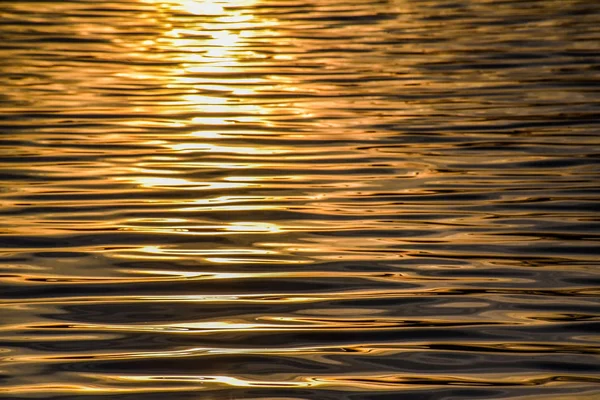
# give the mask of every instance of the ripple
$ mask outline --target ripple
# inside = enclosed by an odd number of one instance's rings
[[[0,397],[72,399],[290,399],[372,400],[411,399],[592,399],[598,397],[598,293],[598,115],[597,76],[600,11],[589,1],[532,1],[274,0],[125,0],[107,2],[35,0],[0,4],[0,131],[0,357],[6,362],[0,370]]]

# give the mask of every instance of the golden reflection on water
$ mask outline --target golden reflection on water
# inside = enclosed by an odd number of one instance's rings
[[[589,50],[598,16],[576,2],[534,2],[526,7],[517,2],[426,2],[342,0],[291,1],[287,0],[124,0],[117,2],[14,2],[0,6],[7,42],[0,50],[0,73],[2,118],[6,131],[0,139],[0,223],[2,310],[0,355],[9,361],[1,370],[0,395],[138,398],[157,393],[208,398],[374,398],[379,395],[487,398],[525,398],[536,389],[545,399],[592,398],[596,357],[592,272],[597,262],[593,138],[589,71],[595,54]]]
[[[165,147],[171,155],[191,153],[226,154],[245,156],[284,155],[295,151],[290,148],[259,146],[231,146],[219,144],[219,140],[233,135],[218,132],[218,127],[235,125],[239,123],[269,126],[269,109],[259,103],[244,100],[244,96],[252,96],[258,94],[254,84],[265,84],[264,79],[227,79],[227,75],[235,75],[244,70],[244,64],[240,62],[239,57],[257,56],[252,51],[246,49],[257,28],[266,24],[249,12],[256,2],[252,1],[178,1],[174,2],[148,1],[156,7],[165,28],[161,35],[154,40],[148,42],[177,55],[178,67],[162,74],[170,78],[163,84],[168,88],[187,88],[180,98],[157,102],[164,107],[156,111],[162,115],[184,112],[192,114],[188,124],[180,127],[192,127],[200,130],[178,137],[176,142],[158,140],[153,142]],[[132,172],[144,172],[142,176],[131,175],[117,180],[136,183],[142,188],[156,188],[199,191],[260,187],[259,183],[266,178],[249,176],[227,176],[221,181],[202,182],[176,177],[177,171],[164,168],[147,168],[138,165]],[[228,233],[275,233],[283,231],[276,223],[260,221],[240,221],[221,226],[217,225],[189,226],[183,218],[176,227],[152,227],[136,226],[136,221],[130,220],[119,229],[125,231],[195,235],[218,235]],[[145,257],[167,259],[195,254],[193,250],[166,249],[159,246],[145,246],[135,253],[146,253]],[[215,254],[223,254],[229,257],[205,257],[204,261],[216,263],[270,262],[266,259],[250,260],[230,257],[236,252],[229,249],[225,251],[214,250]],[[191,21],[184,26],[175,28],[170,21],[174,12],[183,12],[201,16],[211,16],[208,20]],[[259,203],[252,206],[220,205],[218,209],[233,212],[272,209]],[[222,169],[241,168],[245,169],[261,167],[254,162],[234,165],[227,163],[210,163],[211,167]],[[208,76],[225,76],[224,82],[233,82],[231,86],[224,84],[215,85]],[[177,169],[198,168],[196,164],[177,163]],[[219,202],[218,197],[209,200],[214,210]],[[215,142],[200,142],[203,138]],[[255,254],[258,250],[244,249]],[[181,212],[192,211],[189,207]],[[205,198],[197,201],[205,203]],[[272,21],[266,25],[274,26]]]

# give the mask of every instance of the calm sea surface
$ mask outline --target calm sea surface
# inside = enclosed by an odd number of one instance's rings
[[[275,399],[280,400],[599,399],[600,392],[600,3],[590,0],[193,0],[122,0],[0,1],[0,397],[9,399],[114,400]]]

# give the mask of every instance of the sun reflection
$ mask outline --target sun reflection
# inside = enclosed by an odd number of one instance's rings
[[[231,224],[225,229],[228,231],[239,232],[274,233],[280,232],[282,231],[281,227],[277,225],[272,223],[260,222],[237,222]]]
[[[173,150],[185,152],[198,152],[221,153],[227,153],[245,155],[269,155],[286,153],[286,150],[280,149],[261,148],[245,146],[226,146],[216,145],[209,143],[182,143],[167,146]]]
[[[225,30],[216,32],[211,35],[213,40],[208,42],[209,45],[213,45],[221,47],[234,47],[240,40],[241,34],[235,34]]]
[[[195,0],[183,0],[181,5],[183,9],[187,12],[197,15],[223,15],[225,11],[222,5],[216,2],[209,0],[203,0],[199,1]]]
[[[275,381],[255,380],[243,379],[230,376],[203,376],[189,375],[167,376],[160,376],[122,375],[117,379],[138,382],[166,381],[185,382],[193,382],[205,384],[212,384],[246,388],[253,387],[280,387],[301,388],[312,387],[321,385],[321,382],[287,381]]]
[[[156,118],[130,122],[135,128],[169,128],[169,135],[157,136],[145,145],[161,149],[158,154],[139,160],[114,179],[120,183],[135,185],[141,190],[150,194],[187,191],[195,197],[173,201],[148,199],[148,203],[158,202],[170,206],[170,212],[182,215],[192,212],[236,212],[230,220],[213,223],[183,218],[169,222],[125,220],[119,226],[120,231],[169,235],[230,236],[283,233],[287,229],[271,221],[253,220],[247,216],[253,211],[278,209],[278,205],[263,196],[246,195],[206,197],[205,191],[229,189],[260,189],[274,181],[290,180],[295,177],[261,177],[248,173],[237,177],[226,170],[236,169],[257,170],[278,156],[285,157],[299,152],[297,148],[271,145],[248,138],[260,135],[273,135],[273,129],[260,129],[275,126],[274,112],[281,113],[282,104],[264,101],[260,92],[277,90],[270,76],[262,73],[259,67],[269,56],[257,49],[256,43],[264,44],[262,37],[275,35],[273,28],[278,22],[253,13],[254,0],[141,0],[154,6],[162,28],[161,34],[145,44],[157,49],[156,56],[166,63],[154,77],[133,68],[119,73],[137,80],[153,80],[165,88],[165,95],[152,103],[160,106]],[[158,245],[119,251],[119,257],[143,259],[175,259],[194,256],[208,263],[292,263],[273,249],[265,250],[250,248],[240,249],[230,248],[211,251]]]
[[[251,185],[238,182],[217,182],[213,181],[201,182],[196,182],[185,179],[157,177],[145,177],[142,176],[124,179],[126,181],[132,181],[137,183],[144,188],[164,188],[186,190],[199,190],[222,189],[226,189],[243,188]]]
[[[206,106],[210,105],[211,106],[219,106],[226,105],[229,101],[223,97],[211,96],[196,94],[185,94],[180,97],[184,100],[180,104],[193,104]],[[224,107],[218,111],[225,111],[228,109]]]
[[[239,52],[248,46],[257,29],[264,28],[265,22],[249,12],[255,1],[234,0],[230,1],[197,0],[181,1],[145,0],[156,5],[164,20],[165,29],[161,37],[153,42],[163,47],[178,64],[168,74],[162,74],[169,80],[164,84],[167,88],[181,92],[176,100],[171,97],[159,103],[164,107],[161,114],[178,116],[182,111],[191,114],[186,123],[179,118],[177,123],[169,121],[141,121],[134,126],[142,127],[161,126],[199,128],[193,132],[179,135],[175,138],[163,140],[159,144],[176,157],[188,153],[231,154],[236,155],[269,155],[286,154],[291,150],[254,145],[250,146],[228,145],[214,141],[231,138],[237,134],[218,132],[218,126],[229,127],[239,124],[269,125],[268,117],[270,110],[264,106],[243,99],[256,94],[257,84],[266,84],[263,78],[247,77],[243,70],[248,67],[239,58],[248,54]],[[222,181],[198,182],[175,176],[177,172],[162,163],[163,168],[147,168],[137,165],[133,170],[144,175],[119,179],[136,183],[143,188],[166,188],[192,190],[244,188],[250,186],[245,182],[233,182],[230,176]],[[197,19],[174,18],[175,12],[202,16]],[[213,163],[212,167],[228,169],[233,165],[227,162]],[[205,139],[207,142],[198,143],[197,138]],[[262,58],[256,54],[251,55],[256,58]]]

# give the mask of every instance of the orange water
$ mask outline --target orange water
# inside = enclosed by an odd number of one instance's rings
[[[598,337],[600,130],[600,7],[592,1],[426,0],[238,0],[222,1],[130,0],[108,1],[69,0],[65,1],[0,1],[0,360],[0,398],[52,398],[64,400],[318,399],[343,400],[450,399],[599,399]]]

